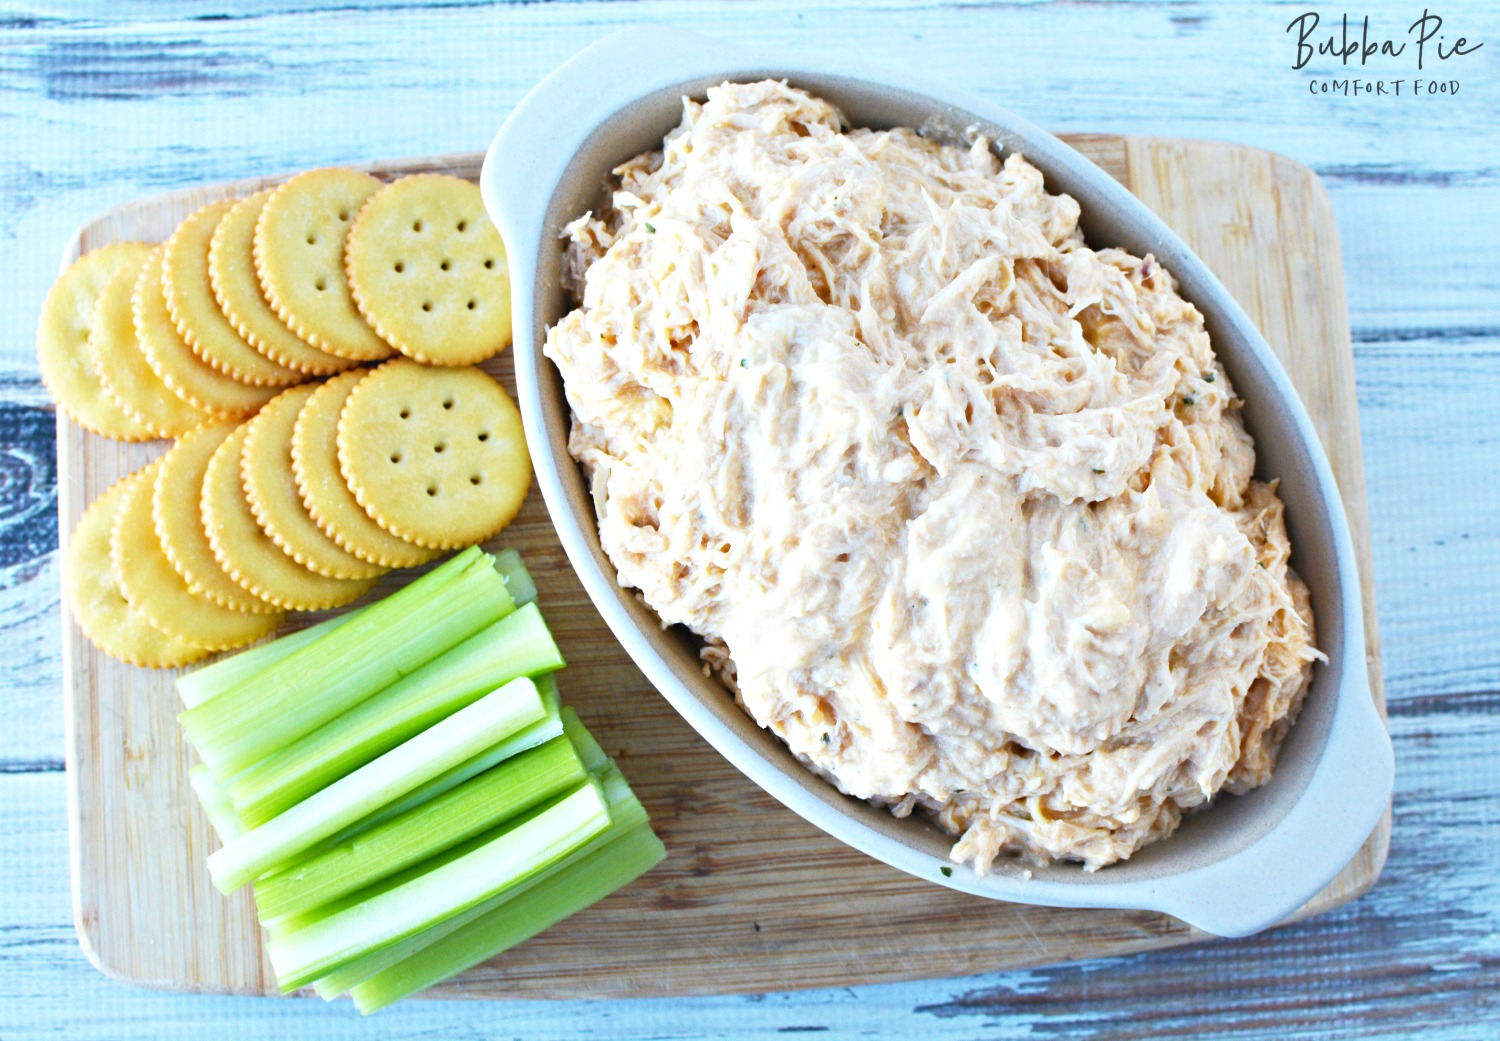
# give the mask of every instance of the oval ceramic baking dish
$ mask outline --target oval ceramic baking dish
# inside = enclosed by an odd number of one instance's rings
[[[643,672],[694,728],[751,779],[809,821],[854,847],[914,875],[983,897],[1054,906],[1146,909],[1166,912],[1212,934],[1245,935],[1282,921],[1331,880],[1357,851],[1388,805],[1393,771],[1390,740],[1373,705],[1366,671],[1360,593],[1351,538],[1329,465],[1292,384],[1249,319],[1200,260],[1151,212],[1109,176],[1057,139],[983,100],[884,73],[869,76],[747,54],[711,40],[659,26],[617,32],[579,54],[538,85],[513,111],[490,148],[480,180],[486,203],[507,244],[513,289],[514,353],[519,396],[538,483],[572,565],[607,623]],[[1094,874],[1066,864],[1028,871],[1003,860],[984,878],[946,859],[953,839],[917,816],[904,819],[842,794],[801,766],[781,743],[742,712],[719,682],[702,675],[695,642],[662,627],[656,616],[621,585],[601,548],[586,480],[567,452],[569,413],[559,375],[541,351],[546,329],[569,310],[561,279],[562,225],[600,203],[612,167],[658,144],[681,117],[681,100],[725,80],[780,78],[836,103],[856,127],[910,126],[954,137],[975,126],[1003,152],[1020,151],[1045,174],[1048,189],[1078,199],[1088,242],[1155,254],[1179,280],[1181,294],[1203,312],[1217,353],[1245,401],[1243,417],[1257,444],[1259,474],[1279,476],[1296,567],[1311,589],[1326,665],[1317,666],[1305,706],[1267,786],[1188,816],[1178,833]]]

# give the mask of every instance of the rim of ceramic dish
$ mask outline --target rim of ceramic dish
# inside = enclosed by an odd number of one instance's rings
[[[1352,541],[1329,463],[1289,378],[1248,317],[1201,261],[1154,214],[1107,174],[1058,139],[980,98],[903,76],[757,54],[670,27],[644,26],[615,33],[582,51],[535,87],[507,118],[487,154],[481,179],[486,205],[506,241],[511,272],[516,379],[537,480],[565,551],[595,606],[637,665],[687,722],[748,777],[805,819],[859,850],[920,878],[991,899],[1063,907],[1103,907],[1163,911],[1211,934],[1246,935],[1283,921],[1333,879],[1356,853],[1389,805],[1393,769],[1390,739],[1372,701],[1365,663],[1362,609]],[[559,262],[562,225],[602,201],[608,173],[616,164],[655,146],[680,119],[680,101],[722,81],[782,78],[841,105],[854,125],[916,125],[925,131],[961,139],[977,127],[1004,153],[1019,151],[1042,170],[1050,192],[1065,191],[1080,201],[1087,240],[1155,255],[1178,279],[1182,294],[1202,311],[1215,348],[1241,395],[1260,460],[1275,459],[1298,569],[1313,591],[1319,643],[1330,660],[1316,667],[1312,687],[1270,783],[1241,797],[1221,797],[1205,812],[1190,814],[1177,833],[1098,873],[1067,864],[1028,870],[1004,858],[986,876],[946,859],[953,838],[915,816],[903,819],[841,793],[800,764],[777,739],[754,724],[718,681],[704,677],[690,641],[669,631],[617,578],[599,543],[595,514],[582,473],[566,450],[569,416],[558,373],[540,350],[546,326],[566,312]]]

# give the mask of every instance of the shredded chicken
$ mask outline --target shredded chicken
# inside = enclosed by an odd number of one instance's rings
[[[561,369],[573,415],[570,449],[590,478],[603,545],[619,574],[669,626],[684,625],[705,640],[703,655],[749,714],[840,790],[905,815],[920,808],[958,838],[951,857],[984,872],[1003,854],[1036,864],[1073,859],[1094,870],[1174,831],[1184,812],[1266,782],[1307,687],[1315,651],[1308,591],[1288,566],[1289,546],[1274,485],[1253,480],[1254,449],[1199,315],[1155,260],[1085,245],[1074,199],[1045,192],[1041,174],[1017,153],[1000,160],[984,138],[956,147],[905,130],[847,130],[834,106],[781,83],[725,84],[690,102],[662,148],[622,165],[608,206],[569,225],[568,276],[581,305],[549,331],[545,350]]]

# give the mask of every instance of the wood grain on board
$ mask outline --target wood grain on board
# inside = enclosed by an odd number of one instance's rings
[[[585,597],[556,541],[537,494],[496,544],[517,546],[537,579],[543,610],[570,665],[558,678],[563,694],[631,779],[670,855],[638,883],[433,993],[469,997],[608,997],[763,991],[959,975],[1157,948],[1203,937],[1180,922],[1156,913],[1036,908],[981,900],[912,878],[824,836],[746,780],[684,724],[630,663]],[[275,993],[248,894],[225,899],[210,885],[203,861],[216,843],[187,786],[190,755],[179,735],[171,673],[132,669],[100,654],[65,618],[63,657],[75,915],[79,937],[92,962],[112,976],[147,985],[186,990]],[[1282,156],[1236,146],[1163,139],[1084,135],[1068,139],[1163,216],[1226,282],[1286,364],[1320,432],[1345,499],[1363,577],[1372,685],[1383,708],[1352,360],[1334,217],[1314,174]],[[93,497],[164,449],[105,441],[60,419],[58,433],[58,504],[63,540]],[[202,202],[255,191],[267,179],[185,191],[113,209],[81,230],[66,259],[106,242],[132,238],[159,241]],[[1297,914],[1300,918],[1340,905],[1366,890],[1378,875],[1390,839],[1387,819],[1341,875]],[[474,154],[380,165],[385,175],[432,168],[475,177],[481,156]],[[502,355],[494,372],[509,383],[509,358]]]

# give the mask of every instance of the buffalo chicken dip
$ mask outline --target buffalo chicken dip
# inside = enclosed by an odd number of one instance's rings
[[[1185,811],[1265,783],[1306,691],[1315,650],[1307,589],[1288,566],[1289,546],[1275,485],[1253,480],[1254,449],[1199,315],[1155,260],[1085,244],[1074,199],[1046,192],[1041,173],[1017,153],[1000,160],[987,140],[942,144],[910,130],[848,130],[836,107],[778,81],[723,85],[692,102],[661,148],[620,166],[608,206],[568,226],[567,276],[580,305],[549,331],[545,350],[561,370],[573,416],[570,449],[590,478],[602,542],[618,573],[668,625],[686,625],[746,712],[840,790],[905,815],[920,809],[958,838],[951,857],[985,873],[1002,854],[1034,864],[1071,859],[1095,870],[1173,832]]]

